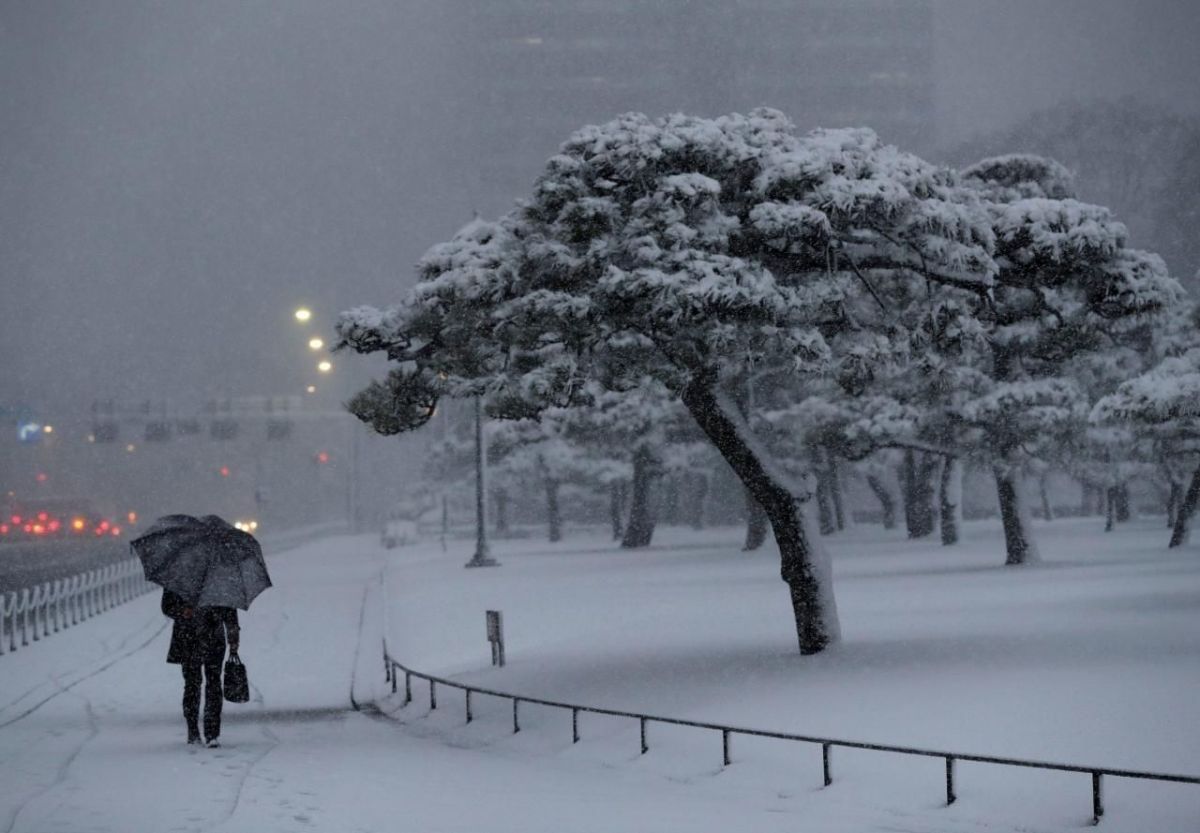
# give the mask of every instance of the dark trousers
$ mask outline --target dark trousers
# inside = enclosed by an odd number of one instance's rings
[[[199,736],[198,722],[200,705],[202,668],[205,684],[204,737],[208,739],[219,737],[223,699],[222,676],[222,663],[209,664],[185,664],[181,666],[184,679],[183,710],[188,729],[189,737]]]

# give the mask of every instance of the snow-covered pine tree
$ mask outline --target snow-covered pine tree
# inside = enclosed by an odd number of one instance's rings
[[[801,139],[778,111],[704,119],[677,115],[654,120],[633,113],[574,134],[547,164],[530,201],[496,223],[475,222],[421,261],[422,279],[404,303],[386,312],[364,307],[344,313],[337,326],[342,344],[362,352],[385,351],[398,367],[349,403],[352,411],[384,432],[414,429],[427,421],[439,396],[484,395],[492,415],[517,419],[554,406],[591,405],[589,380],[619,392],[649,375],[674,392],[764,510],[773,528],[802,653],[817,653],[840,636],[828,559],[804,509],[810,494],[774,462],[747,424],[731,395],[748,367],[775,366],[799,375],[838,372],[840,358],[858,350],[880,363],[908,353],[911,321],[933,296],[957,299],[963,312],[992,288],[991,229],[977,199],[951,173],[883,144],[868,130],[819,131]]]
[[[644,377],[623,390],[607,390],[593,383],[592,407],[569,409],[564,416],[567,434],[577,446],[588,449],[595,455],[621,461],[629,471],[627,496],[629,506],[624,518],[621,545],[627,549],[650,546],[657,523],[655,494],[664,471],[664,463],[669,443],[678,442],[681,423],[688,418],[675,396],[660,382],[651,377]]]
[[[1068,363],[1083,353],[1106,351],[1129,329],[1141,327],[1182,297],[1182,289],[1168,274],[1160,257],[1127,247],[1125,226],[1114,220],[1107,209],[1074,200],[1069,173],[1057,163],[1034,156],[1012,155],[985,160],[963,171],[964,178],[985,196],[995,239],[996,284],[987,305],[978,312],[988,328],[991,364],[983,367],[991,383],[986,391],[961,409],[964,419],[979,429],[994,469],[1009,565],[1036,561],[1037,553],[1028,525],[1019,479],[1028,446],[1060,433],[1068,434],[1089,406],[1084,392],[1068,373]]]
[[[1093,424],[1107,430],[1127,428],[1154,443],[1159,460],[1177,469],[1192,469],[1187,487],[1175,508],[1170,547],[1180,546],[1187,541],[1193,516],[1200,501],[1200,466],[1197,462],[1200,451],[1200,331],[1193,316],[1186,327],[1176,332],[1164,349],[1172,355],[1142,374],[1121,384],[1115,392],[1097,401],[1090,418]]]

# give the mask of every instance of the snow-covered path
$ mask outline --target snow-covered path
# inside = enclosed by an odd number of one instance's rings
[[[505,702],[478,698],[475,723],[464,726],[461,693],[445,692],[435,713],[421,684],[410,707],[386,696],[378,654],[384,619],[380,577],[388,558],[389,638],[402,656],[428,672],[457,674],[514,691],[756,725],[801,725],[860,732],[985,744],[1015,736],[1014,747],[1049,759],[1080,731],[1079,754],[1193,770],[1193,755],[1171,756],[1170,737],[1192,737],[1194,711],[1162,692],[1194,690],[1197,571],[1188,557],[1167,560],[1148,543],[1144,554],[1101,556],[1078,575],[1049,571],[1066,579],[1034,606],[1028,581],[1010,591],[990,580],[962,602],[972,607],[1010,592],[1032,603],[1021,614],[1044,634],[1034,662],[1008,647],[1004,655],[1032,671],[1024,675],[948,656],[946,669],[919,663],[914,676],[886,663],[866,682],[854,658],[875,632],[911,640],[926,623],[913,608],[896,621],[874,570],[885,563],[889,590],[921,601],[930,618],[942,615],[929,591],[962,594],[978,583],[971,548],[948,556],[884,542],[880,557],[859,554],[840,568],[844,601],[866,633],[818,673],[783,673],[761,657],[740,676],[687,672],[687,640],[706,639],[689,594],[705,600],[714,581],[731,595],[720,622],[745,609],[736,632],[770,655],[777,617],[752,612],[779,596],[769,563],[757,568],[716,535],[630,556],[579,538],[553,558],[544,543],[503,542],[503,571],[463,571],[460,554],[430,546],[383,552],[372,537],[330,539],[276,555],[270,562],[275,584],[243,619],[243,651],[255,689],[251,704],[226,707],[221,750],[185,747],[178,670],[164,663],[169,631],[154,593],[0,660],[0,831],[514,831],[913,831],[917,833],[1075,829],[1087,820],[1087,777],[963,766],[960,802],[949,809],[939,800],[939,763],[837,752],[833,788],[820,788],[818,753],[804,745],[734,741],[734,767],[719,767],[719,737],[653,727],[650,755],[637,754],[635,726],[588,716],[583,725],[584,743],[570,744],[569,716],[547,710],[523,712],[521,735],[512,736]],[[1078,690],[1097,683],[1069,666],[1061,679],[1046,676],[1074,637],[1048,617],[1077,589],[1124,617],[1117,592],[1141,599],[1147,588],[1139,580],[1168,586],[1130,639],[1179,642],[1139,666],[1114,655],[1102,667],[1119,696]],[[995,726],[941,725],[953,699],[930,703],[918,680],[957,689],[963,714],[994,714],[1006,692],[997,682],[1061,687],[1065,709],[1042,704],[1041,735],[1053,735],[1074,695],[1084,717],[1076,729],[1069,720],[1043,748],[1013,712]],[[1121,783],[1113,782],[1103,830],[1188,830],[1200,803],[1194,787]],[[481,610],[498,602],[511,612],[512,665],[501,674],[487,670]],[[1129,723],[1127,750],[1111,740],[1117,724],[1089,722],[1126,702],[1113,716]],[[1002,626],[985,613],[970,650],[994,643]],[[647,599],[606,620],[602,611],[634,593]],[[1155,719],[1137,701],[1153,694],[1164,729],[1153,742]],[[929,567],[934,558],[967,563],[962,571]],[[795,713],[796,701],[831,706]],[[1111,739],[1089,752],[1091,733]],[[671,607],[656,614],[649,598]]]
[[[744,829],[771,830],[794,829],[794,820],[775,808],[732,805],[686,785],[645,778],[636,772],[609,771],[600,779],[591,767],[571,769],[536,757],[446,745],[439,736],[410,732],[401,721],[351,709],[351,686],[363,619],[362,680],[379,683],[376,585],[380,555],[373,545],[341,539],[341,546],[310,545],[272,560],[275,585],[243,619],[243,651],[254,685],[253,702],[245,706],[226,705],[222,749],[187,748],[178,705],[181,687],[178,670],[163,663],[169,632],[154,593],[4,659],[0,693],[0,833],[67,831],[258,831],[495,830],[500,831]]]

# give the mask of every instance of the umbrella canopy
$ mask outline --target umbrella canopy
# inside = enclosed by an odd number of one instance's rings
[[[147,579],[177,594],[195,607],[220,606],[248,609],[252,600],[271,584],[259,543],[253,536],[234,527],[214,514],[199,518],[186,515],[169,515],[157,519],[147,532],[131,542],[131,549],[141,561]]]

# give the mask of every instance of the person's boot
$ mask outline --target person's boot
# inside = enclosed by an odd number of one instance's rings
[[[218,737],[212,737],[207,739],[204,745],[208,748],[219,748],[221,744]]]
[[[187,742],[190,745],[200,745],[202,742],[198,728],[189,727],[188,731]]]

